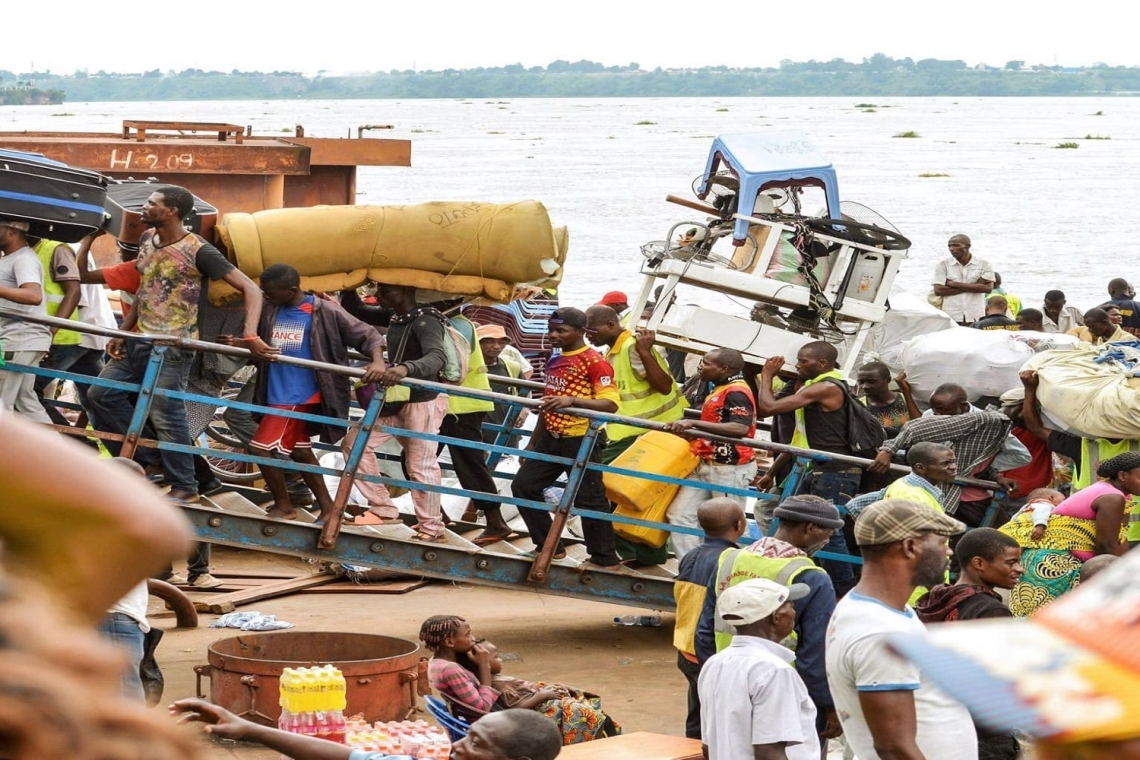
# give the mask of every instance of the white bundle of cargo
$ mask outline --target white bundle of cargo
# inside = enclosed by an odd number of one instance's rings
[[[925,406],[930,394],[943,383],[956,383],[966,388],[971,403],[982,397],[996,397],[1009,390],[1020,386],[1019,371],[1036,352],[1074,346],[1079,342],[1072,336],[1043,333],[977,329],[957,326],[951,329],[912,338],[904,343],[900,361],[918,402]]]
[[[957,324],[946,313],[930,305],[927,301],[896,286],[891,291],[889,302],[890,307],[882,321],[876,324],[869,330],[860,359],[856,366],[874,360],[883,361],[896,374],[904,369],[901,359],[904,343],[912,338],[955,328]]]
[[[1024,368],[1036,370],[1040,379],[1038,397],[1049,418],[1071,431],[1079,431],[1086,437],[1121,439],[1140,439],[1140,376],[1140,351],[1127,345],[1113,344],[1097,347],[1082,344],[1078,349],[1049,351],[1038,354],[1028,361]]]

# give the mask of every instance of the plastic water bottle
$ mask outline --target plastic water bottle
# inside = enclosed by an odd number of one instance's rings
[[[614,616],[614,625],[632,626],[655,627],[660,626],[662,621],[660,615],[626,615],[622,616]]]

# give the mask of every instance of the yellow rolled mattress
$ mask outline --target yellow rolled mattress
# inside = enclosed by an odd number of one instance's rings
[[[437,202],[404,206],[321,206],[226,214],[217,232],[232,262],[254,280],[268,267],[280,263],[290,264],[300,272],[304,289],[330,292],[359,286],[369,280],[503,302],[507,302],[519,283],[533,283],[548,287],[559,283],[569,241],[565,228],[553,228],[545,207],[536,200],[515,203]],[[211,300],[222,296],[211,287]]]

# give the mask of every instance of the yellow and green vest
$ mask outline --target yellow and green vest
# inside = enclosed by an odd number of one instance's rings
[[[901,499],[927,505],[939,512],[945,512],[941,502],[925,489],[906,483],[902,479],[889,483],[883,494],[883,499]]]
[[[472,348],[470,356],[467,375],[459,387],[487,391],[491,390],[488,373],[477,338],[475,326],[465,317],[459,315],[451,317],[452,324],[466,337],[468,333],[476,338],[471,341]],[[494,403],[489,400],[464,397],[456,395],[448,395],[448,412],[453,415],[493,411]],[[466,322],[463,326],[456,325],[457,322]]]
[[[1099,480],[1096,471],[1101,463],[1123,453],[1140,450],[1140,440],[1126,439],[1114,443],[1105,439],[1086,439],[1081,440],[1081,460],[1075,472],[1071,485],[1073,493],[1088,487]],[[1131,543],[1140,542],[1140,498],[1130,496],[1126,505],[1127,520],[1126,539]]]
[[[53,279],[51,266],[53,255],[57,247],[67,244],[56,241],[43,239],[33,248],[41,262],[43,273],[43,286],[44,304],[47,316],[52,317],[56,316],[64,296],[64,288]],[[81,338],[80,334],[76,331],[60,329],[56,332],[52,340],[53,345],[79,345]],[[78,305],[69,318],[78,322]]]
[[[688,404],[674,381],[671,391],[667,394],[657,393],[646,378],[640,378],[633,370],[629,353],[634,349],[635,339],[627,329],[619,337],[606,355],[607,360],[613,368],[615,381],[619,392],[619,415],[661,423],[671,422],[681,419]],[[611,442],[638,436],[646,432],[645,428],[609,422],[606,427],[607,436]],[[660,367],[668,374],[668,368],[658,353],[654,351],[654,356]]]
[[[807,449],[812,447],[806,433],[806,421],[804,407],[794,410],[794,430],[791,445],[795,447]],[[826,380],[832,379],[843,382],[842,374],[837,370],[833,370],[821,374],[803,383],[804,388]]]
[[[786,558],[771,558],[749,551],[728,549],[720,555],[716,583],[718,597],[726,589],[746,580],[764,578],[786,586],[791,585],[803,573],[812,571],[825,572],[806,555]],[[715,619],[715,636],[716,648],[718,652],[726,648],[731,642],[735,633],[734,629],[717,615]]]

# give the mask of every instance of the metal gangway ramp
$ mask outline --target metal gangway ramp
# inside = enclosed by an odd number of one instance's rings
[[[121,388],[138,394],[129,429],[123,435],[56,425],[60,433],[120,442],[123,456],[131,456],[138,446],[178,451],[247,464],[261,464],[341,478],[335,498],[336,514],[322,526],[309,521],[273,519],[247,496],[254,492],[238,487],[182,507],[202,542],[453,581],[599,601],[657,610],[674,609],[673,582],[676,563],[640,569],[584,569],[585,548],[564,530],[568,519],[573,515],[702,536],[701,530],[618,515],[576,510],[572,504],[584,470],[591,469],[681,485],[693,482],[589,462],[589,454],[608,420],[659,430],[660,426],[640,420],[577,409],[565,410],[589,419],[589,427],[575,461],[505,446],[515,431],[515,420],[524,408],[536,408],[539,400],[408,379],[404,384],[510,404],[510,410],[491,445],[432,434],[387,428],[398,435],[486,450],[497,481],[511,476],[496,469],[504,456],[541,459],[570,465],[568,481],[558,504],[531,502],[505,494],[491,496],[503,504],[552,511],[554,524],[545,545],[531,552],[527,536],[477,547],[469,538],[483,526],[458,522],[449,527],[445,544],[413,540],[414,531],[406,525],[356,526],[342,521],[353,481],[361,478],[411,490],[422,489],[465,498],[478,498],[481,493],[445,485],[427,485],[389,476],[365,476],[356,470],[370,431],[376,426],[384,394],[376,393],[369,404],[346,420],[280,410],[234,400],[158,389],[158,374],[168,347],[249,357],[245,349],[169,336],[129,333],[46,317],[32,317],[0,308],[0,314],[109,337],[152,343],[153,352],[141,383],[133,384],[10,363],[5,369],[98,386]],[[201,441],[189,446],[145,438],[148,408],[155,395],[261,413],[265,412],[361,430],[342,467],[335,469],[208,447]],[[798,457],[799,467],[812,460],[840,459],[865,466],[871,462],[751,439],[738,440],[704,436]],[[364,369],[283,357],[277,361],[360,378]],[[818,558],[860,563],[859,557],[820,552]],[[783,496],[724,488],[755,499],[777,499]],[[568,546],[566,560],[552,558],[560,539]],[[794,471],[785,487],[784,496],[794,492],[799,479]],[[517,517],[510,526],[521,534],[522,521]],[[314,444],[314,449],[336,450],[340,448]],[[967,481],[996,488],[995,484]]]

